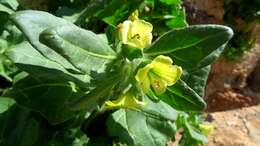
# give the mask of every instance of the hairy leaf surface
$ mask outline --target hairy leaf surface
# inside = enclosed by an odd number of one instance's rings
[[[107,123],[107,125],[110,136],[117,137],[119,138],[120,142],[125,143],[129,145],[150,146],[165,146],[167,142],[171,140],[175,133],[176,128],[173,122],[177,119],[178,113],[177,111],[173,109],[169,106],[162,102],[155,103],[151,101],[148,101],[147,106],[142,109],[138,110],[125,110],[121,109],[112,114],[110,118]]]
[[[173,108],[184,111],[200,111],[204,109],[205,109],[206,105],[202,97],[201,97],[192,89],[184,82],[181,80],[180,79],[177,83],[172,86],[167,88],[167,92],[164,94],[158,97],[162,100],[173,107]]]
[[[65,58],[78,69],[83,72],[87,74],[91,74],[91,72],[97,72],[99,73],[104,71],[107,64],[112,61],[116,58],[114,51],[106,44],[95,34],[90,31],[85,30],[75,26],[60,26],[62,27],[57,27],[45,30],[40,36],[41,41],[48,46]]]
[[[79,71],[74,67],[64,58],[53,50],[41,43],[40,44],[39,37],[40,33],[46,29],[52,27],[66,25],[73,25],[73,24],[65,20],[52,15],[46,12],[41,11],[25,10],[27,11],[22,11],[18,12],[11,16],[11,18],[13,21],[21,31],[25,34],[32,46],[36,48],[41,54],[49,59],[54,61],[60,64],[66,68],[67,69],[78,72],[76,71]]]
[[[194,25],[196,26],[185,27],[187,28],[174,29],[168,32],[156,40],[149,48],[145,49],[145,54],[151,56],[155,56],[163,54],[169,56],[173,59],[175,64],[182,66],[186,70],[192,70],[204,67],[212,63],[212,62],[219,54],[223,49],[228,40],[230,40],[233,35],[233,33],[231,29],[227,27],[218,25]]]

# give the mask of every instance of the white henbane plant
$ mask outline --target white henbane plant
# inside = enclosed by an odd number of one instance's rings
[[[116,30],[117,35],[116,40],[107,42],[98,35],[90,31],[79,27],[63,19],[54,16],[48,13],[39,11],[20,11],[12,15],[11,19],[27,38],[27,40],[11,49],[8,53],[9,58],[24,72],[16,77],[16,81],[12,89],[3,95],[15,99],[16,104],[32,113],[42,115],[32,119],[29,113],[23,120],[34,128],[35,142],[39,141],[43,138],[47,141],[53,141],[49,136],[44,137],[48,128],[38,118],[48,119],[49,126],[58,127],[63,126],[63,131],[55,132],[55,139],[60,134],[76,140],[74,144],[80,141],[82,145],[110,145],[123,144],[131,146],[164,146],[174,138],[176,131],[180,128],[184,129],[180,145],[201,145],[206,141],[206,137],[212,129],[207,125],[203,125],[193,113],[199,112],[205,109],[206,105],[203,99],[205,85],[211,63],[219,56],[226,44],[233,34],[231,29],[225,26],[217,25],[197,25],[171,30],[153,41],[152,33],[153,25],[143,20],[138,17],[138,12],[134,12],[128,19],[118,25]],[[107,38],[113,37],[107,34]],[[0,141],[5,142],[1,137]]]

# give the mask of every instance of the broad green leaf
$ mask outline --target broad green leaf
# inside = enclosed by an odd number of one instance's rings
[[[74,74],[70,73],[59,64],[44,57],[27,42],[22,43],[15,46],[6,53],[8,56],[15,64],[17,66],[24,71],[31,74],[32,75],[41,79],[42,80],[57,79],[65,81],[68,80],[72,81],[76,83],[83,88],[86,88],[91,79],[92,78],[88,75]]]
[[[163,35],[154,42],[150,47],[145,49],[144,51],[146,55],[153,56],[161,55],[163,54],[171,57],[177,65],[182,66],[182,68],[188,71],[196,69],[201,68],[210,64],[211,64],[218,55],[215,55],[222,51],[224,47],[228,40],[230,40],[233,35],[233,31],[229,28],[225,26],[217,25],[196,25],[185,28],[175,29],[170,31]]]
[[[25,126],[23,130],[23,134],[21,134],[21,137],[20,146],[26,146],[33,145],[37,141],[39,137],[38,138],[40,131],[40,127],[38,122],[34,119],[31,119],[27,121]],[[28,138],[29,137],[31,138]]]
[[[15,104],[15,103],[14,99],[6,97],[0,97],[0,114],[4,113],[5,112],[11,107]]]
[[[82,132],[78,126],[71,128],[70,125],[63,124],[55,126],[52,126],[48,123],[40,116],[33,112],[30,112],[28,109],[15,105],[7,112],[1,115],[0,116],[0,145],[3,146],[61,146],[84,146],[87,144],[88,140],[85,133]]]
[[[5,12],[9,14],[11,14],[15,12],[11,9],[5,6],[0,3],[0,12]]]
[[[108,129],[110,136],[117,137],[119,138],[120,142],[125,143],[128,145],[149,146],[164,146],[174,137],[176,129],[175,125],[170,121],[165,119],[158,118],[157,116],[146,114],[142,112],[134,110],[125,110],[121,109],[112,114],[107,123]]]
[[[68,82],[57,79],[58,80],[41,81],[38,77],[27,76],[27,77],[19,81],[14,84],[13,88],[4,95],[15,98],[17,104],[21,105],[34,111],[42,114],[50,123],[54,125],[65,121],[72,118],[76,114],[68,109],[68,105],[71,100],[74,100],[82,96],[83,94],[82,92],[78,91],[77,87],[72,83],[67,81]]]
[[[0,0],[0,3],[4,4],[8,6],[14,10],[16,10],[19,5],[20,4],[16,1],[18,0]]]
[[[67,69],[75,72],[79,71],[74,67],[64,58],[53,50],[41,43],[40,44],[39,37],[40,33],[46,29],[51,27],[67,25],[73,25],[73,24],[63,19],[54,16],[48,13],[41,11],[25,10],[27,11],[22,11],[15,13],[10,17],[17,26],[25,35],[28,39],[29,41],[32,45],[34,47],[45,57],[60,64],[66,68]]]
[[[163,119],[171,121],[175,121],[177,119],[178,115],[179,112],[174,109],[169,105],[162,101],[155,102],[151,101],[147,96],[145,100],[145,101],[147,105],[140,109],[140,111],[141,111],[146,114],[157,117],[160,119]]]
[[[0,142],[0,145],[9,146],[23,146],[34,145],[35,143],[38,139],[41,132],[39,128],[39,124],[34,118],[30,117],[30,111],[27,109],[21,108],[16,105],[15,104],[8,112],[3,115],[0,115],[0,124],[1,122],[0,129],[0,140],[3,139]]]
[[[171,4],[178,5],[179,5],[183,2],[180,0],[160,0],[160,1],[169,5],[173,5]]]
[[[159,97],[162,100],[171,106],[175,109],[181,110],[184,111],[200,111],[206,108],[206,103],[204,102],[202,97],[201,97],[184,82],[181,80],[180,79],[177,83],[170,87],[168,87],[167,92]]]
[[[182,76],[182,80],[191,88],[199,95],[203,98],[204,96],[204,92],[206,84],[208,77],[208,75],[210,71],[210,65],[205,67],[204,67],[197,70],[188,72],[184,72]]]
[[[157,146],[163,145],[171,139],[175,132],[175,128],[172,124],[176,120],[178,116],[178,112],[168,105],[162,101],[156,103],[152,101],[148,98],[145,98],[146,106],[138,110],[137,109],[133,110],[121,110],[114,113],[107,123],[107,125],[110,136],[114,136],[119,137],[121,143],[126,143],[129,145],[159,145]],[[144,126],[146,130],[141,130],[139,133],[139,129]],[[141,123],[139,127],[138,128],[138,123]],[[169,130],[166,130],[168,126]],[[155,138],[151,138],[151,136]],[[158,128],[161,127],[162,129]]]
[[[106,69],[106,65],[114,60],[116,56],[115,52],[101,39],[95,34],[93,32],[85,30],[75,26],[69,25],[71,26],[62,26],[48,29],[41,33],[40,37],[40,41],[47,45],[69,61],[73,65],[78,69],[83,72],[87,74],[96,73],[102,73]]]

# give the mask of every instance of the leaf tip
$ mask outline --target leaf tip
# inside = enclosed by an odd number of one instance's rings
[[[233,37],[234,33],[232,29],[230,27],[226,26],[222,26],[225,30],[226,35],[227,33],[228,40],[229,40]]]

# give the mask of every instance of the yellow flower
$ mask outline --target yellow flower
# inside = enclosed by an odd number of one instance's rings
[[[130,19],[125,21],[121,24],[119,24],[119,38],[122,42],[122,43],[130,46],[136,48],[142,49],[150,45],[152,41],[152,31],[153,27],[152,24],[149,23],[143,20],[138,19],[138,11],[136,11],[128,18]]]
[[[106,101],[105,103],[108,107],[113,108],[141,108],[146,105],[146,103],[138,100],[136,99],[133,93],[129,92],[126,92],[128,93],[122,95],[117,99],[113,101]]]
[[[136,79],[139,83],[144,93],[147,93],[151,91],[151,86],[156,95],[160,95],[164,93],[166,90],[167,86],[171,86],[171,85],[175,84],[180,77],[182,73],[182,68],[176,65],[172,65],[173,62],[170,57],[169,57],[161,55],[157,57],[150,63],[143,68],[139,69],[135,77]]]
[[[201,124],[200,123],[199,128],[204,135],[207,136],[213,132],[214,130],[214,125],[212,124]]]

